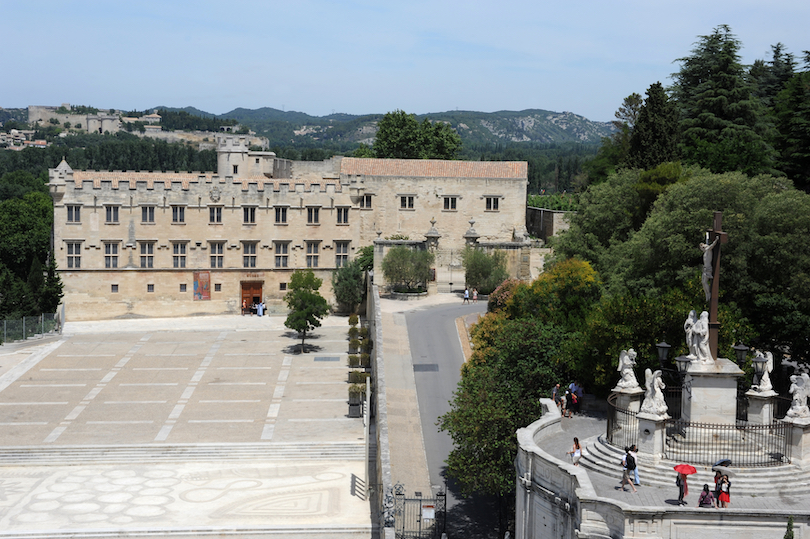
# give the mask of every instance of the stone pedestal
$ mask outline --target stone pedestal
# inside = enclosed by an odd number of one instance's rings
[[[748,398],[748,420],[750,424],[765,425],[773,422],[774,402],[774,397],[778,394],[774,391],[759,392],[752,389],[745,393]]]
[[[737,379],[745,373],[734,363],[725,358],[718,358],[715,362],[707,363],[692,362],[684,381],[681,414],[683,420],[695,423],[732,424],[736,423]]]
[[[789,418],[785,417],[784,422],[792,425],[792,434],[791,459],[793,463],[810,464],[810,418]]]
[[[617,404],[617,408],[634,412],[639,412],[641,403],[645,391],[639,387],[631,389],[624,389],[614,388],[613,391],[617,396],[616,402]]]
[[[665,425],[666,417],[645,413],[639,413],[636,417],[638,422],[639,435],[638,449],[641,454],[648,455],[652,458],[653,462],[657,464],[663,454],[665,441],[666,429]]]

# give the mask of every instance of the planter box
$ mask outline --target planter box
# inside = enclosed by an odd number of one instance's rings
[[[351,418],[358,418],[362,417],[362,407],[363,407],[362,403],[356,404],[349,403],[349,411],[348,416]]]

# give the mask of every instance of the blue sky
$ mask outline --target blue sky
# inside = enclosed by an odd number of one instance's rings
[[[609,121],[627,94],[644,91],[657,80],[668,86],[678,58],[688,55],[699,35],[707,35],[718,25],[727,24],[742,42],[742,62],[770,58],[770,46],[780,41],[798,57],[810,47],[810,1],[763,0],[595,1],[540,2],[536,1],[377,1],[358,0],[234,1],[182,0],[140,1],[0,0],[4,47],[0,55],[0,107],[70,103],[129,110],[158,106],[193,106],[217,115],[240,107],[255,109],[264,106],[321,116],[336,112],[355,114],[382,113],[396,109],[421,114],[458,109],[488,112],[534,108],[578,113],[592,120]]]

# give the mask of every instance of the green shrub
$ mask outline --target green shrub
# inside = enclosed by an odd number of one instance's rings
[[[361,357],[356,354],[351,354],[348,356],[349,366],[352,367],[356,367],[360,366],[360,358]]]
[[[365,383],[361,384],[353,384],[349,387],[348,391],[350,396],[355,395],[365,395]]]
[[[365,388],[365,380],[369,377],[369,373],[364,372],[356,370],[351,370],[353,371],[349,371],[349,382],[353,384],[362,384]]]
[[[370,354],[368,353],[362,353],[359,357],[359,362],[361,367],[366,368],[370,367]]]
[[[370,339],[365,339],[362,343],[362,351],[368,354],[370,354],[370,353],[373,348],[373,341]]]
[[[357,339],[357,338],[360,333],[360,329],[356,326],[351,326],[348,331],[348,336],[352,339]]]
[[[363,327],[359,329],[359,334],[362,339],[364,339],[368,338],[369,333],[369,329],[367,327]]]
[[[361,341],[357,339],[350,339],[349,344],[350,350],[357,350],[359,349],[361,345]]]
[[[348,322],[350,326],[357,326],[359,322],[359,318],[357,314],[351,314],[349,317]]]

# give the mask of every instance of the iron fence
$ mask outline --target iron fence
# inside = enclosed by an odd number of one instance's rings
[[[48,313],[37,316],[24,317],[21,319],[13,319],[3,320],[3,325],[2,342],[12,342],[41,336],[58,331],[58,321],[55,313]]]
[[[777,466],[791,462],[790,450],[792,429],[789,424],[779,422],[763,425],[733,425],[694,423],[678,419],[668,419],[666,423],[666,445],[664,451],[664,457],[671,460],[711,466],[720,459],[730,459],[734,466],[747,467]]]
[[[439,539],[445,531],[446,525],[446,492],[438,492],[435,498],[423,498],[419,492],[413,497],[406,497],[403,485],[397,484],[394,488],[394,503],[395,535],[397,539]]]
[[[614,393],[608,397],[607,429],[606,438],[608,443],[620,448],[629,447],[638,443],[638,421],[636,416],[637,412],[632,411],[619,408],[616,402],[618,396]]]

